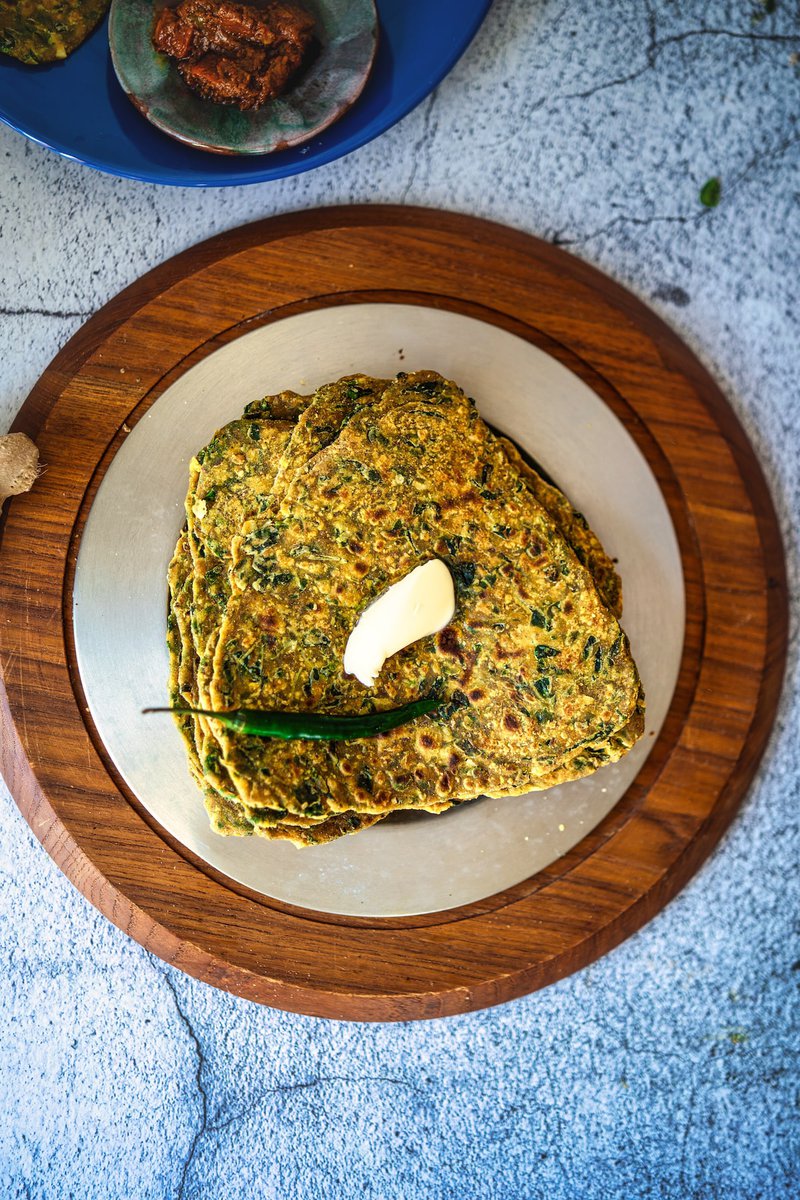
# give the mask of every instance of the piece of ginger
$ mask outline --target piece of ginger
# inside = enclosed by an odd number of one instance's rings
[[[0,510],[7,498],[26,492],[30,489],[40,473],[39,456],[37,448],[30,438],[22,433],[11,433],[0,438]]]

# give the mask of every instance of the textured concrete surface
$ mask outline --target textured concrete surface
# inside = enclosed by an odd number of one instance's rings
[[[800,1195],[798,878],[800,755],[796,625],[786,689],[771,749],[737,821],[703,870],[658,918],[610,956],[554,988],[492,1011],[428,1024],[374,1027],[326,1023],[270,1011],[214,991],[162,965],[105,922],[56,870],[1,789],[4,834],[0,848],[0,1196],[11,1198],[339,1198],[644,1198],[774,1200]],[[486,215],[549,238],[603,268],[646,300],[686,338],[725,388],[765,462],[784,528],[793,594],[798,588],[797,515],[800,510],[800,406],[798,400],[800,282],[800,75],[790,56],[800,52],[798,4],[779,0],[772,15],[748,0],[577,4],[562,0],[498,0],[475,42],[449,78],[403,124],[347,159],[295,180],[240,189],[183,192],[102,177],[0,131],[0,427],[5,428],[45,364],[87,315],[146,269],[208,234],[266,214],[344,201],[408,201]],[[712,211],[699,205],[698,190],[714,174],[723,180],[723,201]]]

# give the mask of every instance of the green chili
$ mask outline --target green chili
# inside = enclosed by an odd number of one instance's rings
[[[363,714],[337,716],[307,712],[243,709],[224,711],[213,711],[180,706],[169,708],[145,708],[142,713],[167,712],[178,714],[201,715],[215,719],[228,728],[248,735],[279,738],[287,740],[333,740],[340,741],[370,737],[402,725],[441,707],[445,702],[440,693],[431,694],[393,710]]]

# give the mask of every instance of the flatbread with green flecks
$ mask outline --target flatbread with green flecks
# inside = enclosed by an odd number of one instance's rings
[[[375,738],[341,744],[285,743],[216,732],[249,806],[269,801],[301,816],[332,810],[382,814],[404,807],[438,806],[477,795],[526,791],[568,773],[571,759],[582,774],[596,747],[609,762],[623,753],[640,729],[641,688],[626,640],[590,576],[559,527],[527,486],[519,470],[460,390],[428,371],[393,381],[371,404],[368,397],[342,424],[335,437],[295,466],[269,511],[245,524],[232,577],[234,586],[216,646],[210,692],[215,707],[281,707],[318,712],[364,712],[403,705],[441,682],[449,703],[446,710]],[[401,652],[387,663],[372,694],[342,672],[343,647],[361,611],[383,590],[429,557],[440,557],[449,565],[458,586],[458,612],[448,629]]]

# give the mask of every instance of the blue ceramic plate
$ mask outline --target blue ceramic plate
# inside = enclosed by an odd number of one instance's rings
[[[113,0],[109,20],[109,41],[112,60],[119,82],[140,113],[163,131],[192,146],[229,154],[263,154],[305,143],[337,120],[360,97],[373,63],[377,39],[377,17],[374,0],[303,0],[304,8],[314,17],[319,49],[312,62],[284,94],[255,111],[246,112],[201,98],[185,84],[174,62],[155,50],[152,43],[155,5],[152,0]]]
[[[110,57],[105,23],[65,62],[45,67],[28,67],[0,55],[0,119],[32,139],[64,155],[116,175],[160,183],[194,186],[233,185],[275,179],[297,174],[339,158],[381,134],[418,104],[447,74],[474,36],[491,4],[491,0],[378,0],[379,44],[372,73],[359,99],[339,120],[301,146],[260,157],[218,155],[184,146],[151,125],[133,108],[116,79]]]

